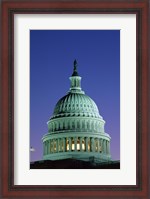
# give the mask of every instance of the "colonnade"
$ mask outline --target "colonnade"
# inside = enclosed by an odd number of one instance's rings
[[[64,137],[62,138],[57,138],[48,140],[43,143],[44,147],[43,146],[43,151],[44,155],[63,152],[79,152],[77,151],[84,152],[96,152],[106,154],[110,154],[110,141],[105,139],[100,138],[86,137]]]

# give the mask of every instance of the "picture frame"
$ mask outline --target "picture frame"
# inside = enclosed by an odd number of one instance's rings
[[[81,198],[85,197],[92,198],[130,198],[134,196],[134,198],[149,198],[150,194],[148,189],[149,183],[148,157],[149,152],[148,147],[149,138],[148,103],[148,85],[149,81],[148,70],[148,32],[149,28],[148,24],[149,14],[148,5],[148,0],[137,0],[135,3],[133,0],[123,1],[79,1],[63,1],[59,0],[53,1],[21,1],[2,1],[1,7],[2,13],[2,25],[1,23],[2,31],[2,56],[1,79],[1,104],[2,108],[1,121],[2,132],[1,137],[1,174],[2,198],[6,198],[29,197],[34,198],[38,197],[45,198],[43,197],[56,198]],[[137,27],[136,32],[136,59],[137,63],[136,68],[137,68],[136,75],[136,124],[137,130],[136,135],[136,178],[137,182],[136,185],[58,185],[14,185],[14,109],[15,111],[14,102],[14,50],[15,46],[14,41],[14,14],[41,14],[43,13],[54,14],[132,14],[136,14],[136,23]]]

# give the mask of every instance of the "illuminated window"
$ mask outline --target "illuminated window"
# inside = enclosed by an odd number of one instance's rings
[[[82,143],[82,150],[85,150],[85,140],[83,138]]]
[[[77,150],[80,151],[80,141],[78,137],[77,140]]]
[[[68,152],[69,150],[69,141],[70,140],[66,139],[66,148]]]
[[[75,142],[73,138],[72,140],[72,151],[76,150],[75,149]]]

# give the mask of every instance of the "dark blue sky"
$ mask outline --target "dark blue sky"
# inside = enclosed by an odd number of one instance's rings
[[[118,30],[31,30],[30,33],[30,142],[31,146],[35,148],[36,151],[31,154],[31,160],[42,160],[42,136],[47,133],[47,122],[52,114],[57,101],[69,91],[70,83],[69,76],[71,76],[73,69],[73,62],[76,58],[78,62],[78,72],[82,79],[81,85],[86,94],[90,96],[96,103],[103,118],[106,122],[105,128],[105,132],[111,136],[111,151],[112,159],[120,159],[120,31]]]

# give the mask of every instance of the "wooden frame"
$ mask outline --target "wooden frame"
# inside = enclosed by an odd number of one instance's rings
[[[1,102],[2,108],[2,116],[1,120],[2,128],[1,140],[2,140],[1,146],[2,156],[1,166],[2,186],[2,198],[7,198],[11,197],[15,198],[20,197],[38,197],[42,198],[47,197],[51,198],[76,197],[80,198],[85,197],[96,198],[108,198],[112,197],[116,198],[150,198],[150,194],[148,191],[148,178],[149,174],[148,167],[148,115],[148,0],[140,0],[134,1],[134,0],[98,1],[63,1],[59,0],[53,1],[30,1],[4,0],[2,3],[2,61],[1,86],[2,98]],[[14,33],[13,18],[16,13],[24,14],[25,13],[35,14],[40,13],[83,13],[95,13],[99,14],[103,13],[126,14],[134,13],[137,17],[137,87],[136,85],[137,93],[136,97],[137,99],[137,156],[137,184],[134,186],[120,186],[122,185],[114,186],[89,186],[71,186],[67,185],[59,186],[29,186],[14,185],[13,181],[14,177],[14,159],[13,155],[14,149],[14,129],[13,131],[14,123],[14,119],[13,115],[14,111],[14,75],[13,56],[14,48],[13,37]]]

